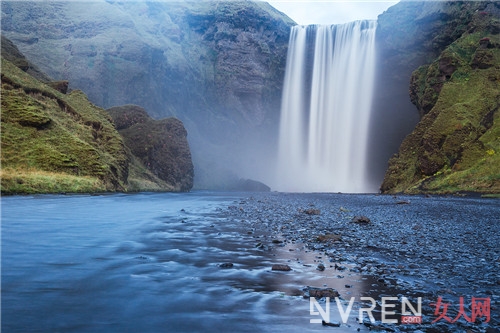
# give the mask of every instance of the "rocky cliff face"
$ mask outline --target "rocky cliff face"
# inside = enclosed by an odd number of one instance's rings
[[[411,134],[403,141],[398,154],[391,158],[382,187],[382,192],[425,192],[446,193],[459,191],[500,192],[499,144],[498,140],[500,128],[498,110],[500,99],[499,87],[500,69],[500,6],[498,2],[400,3],[396,9],[401,12],[419,5],[419,16],[404,28],[400,39],[397,27],[393,34],[386,34],[392,37],[396,46],[410,52],[395,52],[392,61],[408,59],[412,66],[419,65],[411,76],[409,92],[412,101],[417,107],[421,120]],[[409,43],[404,42],[404,34],[415,37],[421,47],[416,49]]]
[[[142,105],[155,119],[174,115],[184,122],[188,130],[201,186],[208,185],[213,177],[213,170],[224,169],[229,165],[248,164],[249,160],[259,158],[258,154],[252,156],[244,148],[249,145],[254,152],[257,144],[266,147],[276,128],[279,114],[282,78],[284,74],[289,28],[293,22],[266,3],[245,1],[121,2],[115,1],[69,2],[2,2],[2,33],[9,37],[38,66],[53,78],[70,81],[70,88],[84,90],[95,104],[106,108],[116,105],[131,104]]]
[[[446,47],[458,38],[466,31],[474,13],[479,9],[479,2],[463,1],[400,1],[378,17],[377,38],[377,85],[374,103],[374,113],[376,117],[371,118],[372,130],[372,154],[371,158],[378,182],[382,182],[386,169],[387,161],[398,149],[405,136],[412,131],[422,115],[415,110],[415,106],[408,97],[408,87],[413,71],[424,64],[428,64],[435,60]]]
[[[143,169],[150,172],[140,172],[129,177],[129,182],[139,190],[144,190],[145,185],[141,185],[141,178],[148,178],[153,181],[151,174],[170,186],[175,191],[189,191],[193,186],[193,179],[194,173],[189,146],[187,139],[187,133],[181,121],[174,118],[168,118],[160,120],[153,120],[143,108],[133,105],[126,105],[106,110],[112,117],[117,128],[124,139],[126,145],[130,150],[131,155],[139,160]]]

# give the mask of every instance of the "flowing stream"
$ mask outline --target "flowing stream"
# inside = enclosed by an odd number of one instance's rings
[[[285,76],[281,114],[277,189],[281,191],[304,192],[339,192],[352,193],[377,192],[377,188],[367,182],[367,146],[375,70],[375,41],[376,21],[357,21],[341,25],[330,25],[294,26],[291,31]]]
[[[98,196],[80,195],[69,196],[53,195],[10,197],[2,197],[2,332],[246,332],[323,330],[322,324],[310,324],[309,302],[298,295],[302,287],[309,285],[321,287],[326,284],[341,290],[347,282],[360,287],[347,292],[360,291],[371,283],[357,274],[347,274],[343,280],[315,270],[315,254],[299,244],[279,245],[267,250],[257,246],[261,237],[247,230],[242,222],[224,217],[223,210],[238,205],[248,194],[196,192],[183,194],[119,194]],[[289,264],[294,272],[271,271],[272,264]],[[225,264],[233,263],[233,267],[221,268]]]

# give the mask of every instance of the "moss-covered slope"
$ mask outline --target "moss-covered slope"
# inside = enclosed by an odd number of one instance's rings
[[[92,192],[97,191],[120,191],[125,189],[128,171],[128,161],[124,148],[123,140],[115,129],[108,114],[102,109],[89,102],[82,91],[74,91],[66,95],[37,80],[2,57],[1,77],[2,81],[1,92],[1,133],[2,193]]]
[[[500,101],[500,23],[495,11],[475,11],[473,19],[467,30],[444,50],[435,61],[416,70],[411,78],[410,95],[413,102],[419,109],[422,119],[411,134],[403,141],[398,154],[391,158],[388,170],[381,188],[383,192],[390,193],[404,192],[409,193],[449,193],[464,191],[487,193],[500,193],[500,112],[498,112]]]

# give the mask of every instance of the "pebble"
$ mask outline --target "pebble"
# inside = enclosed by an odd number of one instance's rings
[[[219,213],[223,216],[240,221],[245,231],[251,229],[255,235],[261,235],[257,248],[265,250],[272,249],[273,240],[285,239],[296,244],[298,248],[306,244],[306,249],[327,252],[329,261],[337,273],[344,270],[350,274],[372,275],[379,283],[400,290],[401,295],[423,295],[430,301],[435,301],[438,294],[458,302],[459,296],[470,301],[472,297],[491,297],[493,306],[496,295],[500,295],[500,249],[500,225],[498,218],[500,200],[462,197],[426,196],[399,196],[395,201],[392,196],[374,195],[310,194],[272,193],[253,194],[251,199],[245,198],[245,210],[228,208]],[[500,312],[491,310],[491,321],[487,324],[470,324],[471,331],[484,332],[500,324]],[[318,241],[318,235],[341,235],[340,241]],[[453,331],[457,327],[447,323],[431,326],[435,330]],[[425,332],[431,327],[426,324],[417,328]],[[307,264],[303,266],[320,270],[321,263],[315,267]],[[308,207],[312,214],[307,214],[302,207]],[[286,236],[282,233],[286,225]]]
[[[291,267],[285,264],[276,264],[272,266],[272,270],[275,271],[291,271]]]

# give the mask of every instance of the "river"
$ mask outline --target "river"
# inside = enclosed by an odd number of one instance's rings
[[[250,216],[240,220],[227,212],[243,211],[248,200],[253,200],[257,215],[259,195],[246,193],[196,192],[180,194],[166,193],[115,194],[103,195],[46,195],[2,197],[2,332],[278,332],[325,331],[328,327],[311,323],[310,302],[302,296],[304,286],[331,287],[339,290],[343,297],[361,295],[373,287],[377,293],[389,292],[369,276],[355,272],[318,271],[315,267],[322,257],[297,241],[271,242],[276,236],[253,225]],[[353,315],[349,324],[342,326],[342,332],[369,331],[366,326],[357,324]],[[272,271],[273,264],[289,264],[293,272]],[[498,201],[494,201],[489,210],[498,212]]]

